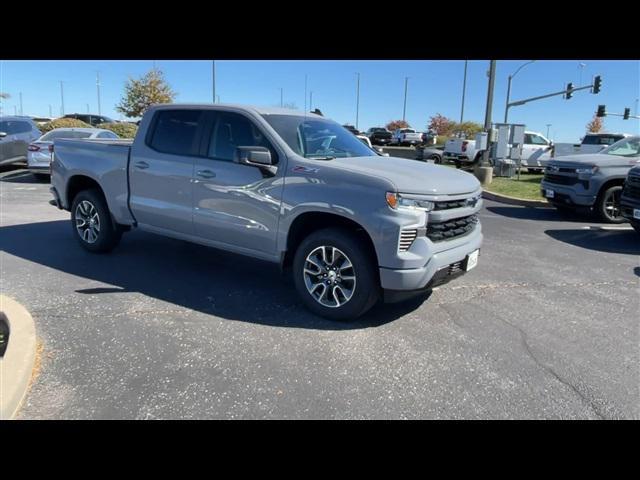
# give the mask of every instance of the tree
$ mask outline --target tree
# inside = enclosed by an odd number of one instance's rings
[[[444,116],[438,113],[434,116],[430,116],[430,121],[427,127],[429,130],[433,131],[438,135],[446,135],[450,134],[453,126],[455,122]]]
[[[602,131],[604,124],[603,119],[594,115],[594,116],[590,122],[586,125],[587,131],[587,132],[592,133],[597,133],[601,131]]]
[[[402,120],[393,120],[395,121],[391,121],[386,124],[386,129],[393,132],[395,130],[399,128],[410,128],[410,126],[406,121]]]
[[[483,125],[477,122],[467,121],[468,122],[458,123],[454,122],[454,130],[459,132],[463,132],[465,134],[466,138],[470,138],[476,136],[474,135],[482,131],[483,131]]]
[[[130,118],[134,118],[141,117],[148,108],[153,104],[172,103],[176,95],[165,80],[162,72],[155,67],[139,79],[134,79],[130,77],[125,86],[125,93],[120,102],[115,108],[119,112]]]

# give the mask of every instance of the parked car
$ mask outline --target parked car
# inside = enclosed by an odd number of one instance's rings
[[[482,235],[477,214],[482,204],[480,182],[472,175],[452,169],[402,158],[380,157],[337,123],[322,116],[278,108],[263,108],[235,105],[164,105],[149,107],[133,142],[55,139],[51,181],[55,205],[70,212],[75,239],[89,252],[106,252],[115,247],[124,231],[136,228],[274,262],[293,273],[293,281],[303,303],[316,314],[337,320],[353,319],[369,310],[381,297],[388,301],[428,290],[470,270],[477,264]]]
[[[555,144],[551,154],[551,158],[555,158],[568,155],[591,153],[596,153],[620,140],[631,136],[630,134],[622,133],[615,133],[600,132],[596,133],[586,133],[579,144],[565,143],[561,143]]]
[[[625,181],[621,196],[621,213],[623,217],[627,219],[638,234],[640,234],[640,165],[629,170],[627,177]]]
[[[358,138],[366,145],[379,155],[384,156],[389,156],[388,154],[383,151],[380,147],[374,146],[372,144],[368,137],[365,135],[356,135],[357,139]]]
[[[421,135],[422,145],[427,146],[432,146],[436,145],[437,139],[437,135],[435,132],[431,131],[426,131],[428,132],[423,132]]]
[[[353,134],[357,136],[358,135],[360,135],[360,131],[356,129],[353,125],[346,124],[342,126]]]
[[[560,209],[587,209],[595,213],[604,221],[610,223],[623,223],[625,219],[621,212],[620,200],[624,182],[630,169],[640,162],[640,135],[623,139],[595,154],[571,155],[551,160],[545,170],[545,174],[541,184],[541,194],[551,204]]]
[[[108,117],[100,115],[92,114],[82,114],[74,113],[72,114],[67,114],[62,118],[72,118],[77,119],[86,123],[94,127],[100,124],[105,123],[116,123],[116,121]]]
[[[521,166],[527,168],[531,171],[542,172],[544,168],[544,163],[550,156],[550,150],[552,143],[541,134],[537,132],[529,131],[525,131],[521,157]],[[446,140],[444,148],[443,160],[455,163],[457,167],[476,163],[480,158],[483,152],[477,149],[475,140],[469,139],[460,136]]]
[[[55,139],[64,138],[72,138],[77,139],[81,138],[92,139],[117,139],[120,137],[110,130],[90,128],[59,128],[50,131],[39,138],[28,146],[27,167],[37,177],[48,177],[50,168],[51,154],[53,151],[53,143]]]
[[[394,131],[392,138],[392,144],[400,146],[416,145],[422,142],[422,134],[411,128],[399,128]]]
[[[32,116],[30,117],[38,127],[44,124],[52,121],[54,119],[47,117],[40,117]]]
[[[435,148],[428,147],[416,148],[416,159],[419,160],[427,161],[438,164],[442,164],[442,159],[443,151],[439,149]]]
[[[7,164],[19,162],[23,162],[27,160],[27,148],[30,143],[41,136],[42,134],[31,118],[20,116],[2,116],[0,119],[0,164]]]
[[[381,127],[372,127],[367,130],[366,134],[370,140],[373,145],[386,145],[390,143],[392,139],[392,133],[385,128]]]

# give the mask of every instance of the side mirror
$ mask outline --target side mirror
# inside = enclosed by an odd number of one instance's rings
[[[273,164],[271,153],[266,147],[256,146],[240,146],[236,148],[234,160],[237,163],[249,166],[253,166],[267,170],[275,175],[276,168]]]
[[[3,138],[7,136],[7,133],[5,132],[0,132],[0,138]]]

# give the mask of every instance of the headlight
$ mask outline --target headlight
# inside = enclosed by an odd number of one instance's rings
[[[589,167],[576,168],[575,172],[578,174],[594,174],[598,171],[598,167],[596,166],[587,166]]]
[[[434,206],[435,206],[433,202],[425,200],[416,199],[408,198],[396,193],[392,192],[386,192],[386,200],[389,206],[393,209],[404,208],[413,209],[417,209],[429,212],[433,210]]]

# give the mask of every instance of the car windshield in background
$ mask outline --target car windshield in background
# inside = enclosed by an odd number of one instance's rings
[[[629,157],[640,156],[640,137],[633,137],[621,140],[610,146],[601,151],[602,155],[603,154],[622,156]]]
[[[55,139],[62,138],[87,138],[91,136],[92,132],[82,131],[58,131],[54,130],[47,133],[40,138],[41,141],[51,141]]]
[[[377,156],[375,152],[347,130],[335,122],[295,115],[264,115],[265,119],[284,140],[294,152],[307,158],[327,158],[350,157]]]
[[[586,145],[611,145],[617,141],[621,140],[624,137],[620,136],[612,136],[590,135],[586,135],[582,143]]]

